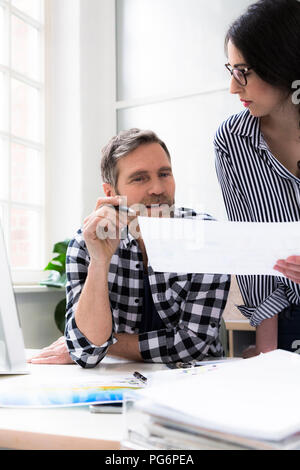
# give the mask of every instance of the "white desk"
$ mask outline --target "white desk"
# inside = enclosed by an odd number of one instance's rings
[[[95,449],[116,450],[120,449],[120,442],[124,436],[125,425],[123,414],[94,414],[90,412],[88,406],[76,406],[67,408],[20,409],[0,408],[0,448],[45,450],[76,449]],[[145,364],[107,358],[94,369],[84,369],[76,365],[37,365],[29,364],[30,374],[22,377],[22,382],[29,383],[34,378],[53,377],[54,384],[61,377],[67,377],[78,379],[88,376],[115,375],[126,376],[137,370],[145,374],[157,370],[161,370],[167,367],[162,364]],[[5,381],[14,380],[16,376],[0,376],[0,387]]]

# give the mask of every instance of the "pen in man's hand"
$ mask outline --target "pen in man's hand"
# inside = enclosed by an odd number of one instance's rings
[[[100,221],[96,228],[96,233],[97,237],[101,240],[108,238],[110,236],[108,231],[107,231],[103,225]],[[113,206],[116,212],[121,212],[127,214],[127,215],[132,217],[136,217],[136,215],[135,211],[128,207],[123,205],[119,205],[117,206]],[[111,238],[115,238],[116,234],[113,230],[111,237]]]
[[[128,206],[121,205],[117,205],[119,206],[114,206],[115,210],[118,210],[116,211],[127,213],[129,215],[135,216],[136,215],[135,211],[130,208],[126,207]]]

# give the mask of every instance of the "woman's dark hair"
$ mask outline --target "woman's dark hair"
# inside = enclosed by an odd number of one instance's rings
[[[300,84],[300,0],[261,0],[251,5],[244,14],[237,19],[230,27],[226,36],[225,43],[226,50],[229,39],[243,55],[246,61],[255,71],[260,78],[266,82],[287,92],[287,96],[294,94],[296,86]],[[298,105],[300,114],[299,98],[294,104]]]

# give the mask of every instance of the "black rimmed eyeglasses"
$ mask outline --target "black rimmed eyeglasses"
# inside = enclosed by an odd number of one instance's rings
[[[244,67],[243,69],[239,68],[233,67],[228,63],[229,64],[225,64],[225,66],[230,73],[238,83],[242,86],[246,86],[248,82],[247,83],[247,78],[248,72],[253,68],[251,67]]]

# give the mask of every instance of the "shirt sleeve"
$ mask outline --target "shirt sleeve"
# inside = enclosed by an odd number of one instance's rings
[[[246,276],[236,276],[237,280],[245,305],[237,306],[241,313],[249,319],[251,325],[255,327],[259,325],[264,319],[271,318],[278,314],[290,304],[286,295],[286,287],[280,282],[280,278],[274,276],[252,275]],[[255,219],[245,197],[229,155],[215,141],[216,165],[217,176],[221,187],[225,206],[229,221],[251,222]]]
[[[71,357],[76,363],[85,368],[90,368],[96,366],[105,356],[110,345],[117,341],[111,336],[103,345],[97,346],[90,342],[81,332],[76,325],[75,314],[79,299],[87,276],[90,259],[88,253],[81,231],[78,231],[77,235],[70,243],[68,247],[66,259],[66,273],[67,277],[66,294],[66,320],[65,333],[66,343]]]
[[[208,355],[222,356],[223,350],[219,338],[219,330],[221,322],[221,317],[226,304],[230,285],[230,276],[225,275],[193,274],[191,282],[187,283],[184,287],[178,286],[179,296],[185,299],[180,303],[179,310],[179,319],[174,317],[174,327],[139,334],[139,346],[142,357],[145,362],[161,362],[165,363],[176,362],[189,362],[193,360],[200,361]],[[166,302],[162,301],[160,306],[161,310],[165,311],[170,320],[172,314],[167,313],[165,309],[170,308],[169,298]]]

